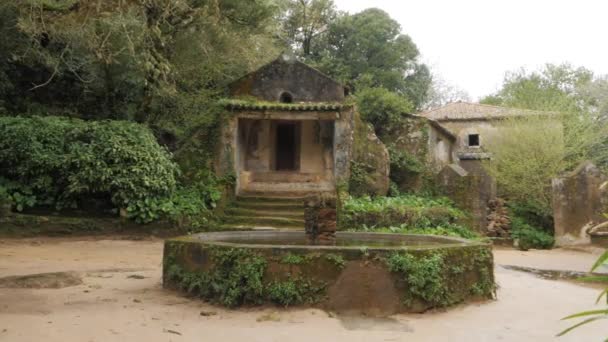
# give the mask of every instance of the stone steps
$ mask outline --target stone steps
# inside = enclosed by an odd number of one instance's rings
[[[289,209],[273,207],[255,207],[251,208],[227,208],[226,213],[230,216],[236,216],[259,217],[270,217],[268,216],[278,217],[298,219],[303,219],[303,211],[299,208],[293,209]]]
[[[263,226],[267,226],[279,228],[304,228],[304,219],[297,219],[281,217],[271,216],[227,216],[224,220],[225,224],[236,225],[242,225]]]
[[[222,228],[228,230],[260,230],[279,229],[304,230],[304,216],[303,197],[288,197],[284,196],[280,197],[265,194],[265,196],[238,196],[235,202],[226,210]]]
[[[246,202],[238,201],[234,202],[232,208],[235,209],[253,210],[264,211],[277,211],[281,212],[284,211],[290,212],[294,211],[303,212],[303,205],[300,203],[290,203],[268,202]]]

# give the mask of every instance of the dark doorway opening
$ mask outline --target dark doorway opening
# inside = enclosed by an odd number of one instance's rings
[[[299,126],[295,123],[279,123],[276,127],[276,171],[295,171],[299,170]]]

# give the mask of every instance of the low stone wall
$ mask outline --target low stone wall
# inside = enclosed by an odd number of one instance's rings
[[[231,307],[271,303],[283,306],[296,305],[311,305],[338,312],[354,312],[375,315],[388,315],[400,312],[423,312],[432,308],[448,306],[472,299],[488,299],[494,297],[495,287],[491,246],[486,243],[443,237],[364,233],[337,233],[338,246],[310,246],[301,232],[258,232],[211,233],[195,235],[166,241],[164,250],[163,283],[165,288],[178,289],[214,303]],[[411,239],[411,245],[398,246],[399,239]],[[383,247],[374,247],[373,241]]]
[[[607,219],[602,215],[607,211],[605,183],[607,179],[593,163],[585,162],[571,172],[561,177],[552,180],[552,200],[556,245],[567,245],[589,243],[590,239],[587,231]]]

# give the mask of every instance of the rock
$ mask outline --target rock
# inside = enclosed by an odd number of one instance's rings
[[[372,195],[383,196],[387,194],[389,186],[390,161],[388,151],[385,145],[379,140],[371,126],[363,121],[357,112],[355,116],[354,141],[351,165],[351,173],[349,183],[349,192],[358,195]]]
[[[145,277],[141,275],[135,274],[134,275],[130,275],[126,278],[131,279],[144,279]]]

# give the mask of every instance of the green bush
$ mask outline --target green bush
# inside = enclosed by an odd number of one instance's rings
[[[363,119],[373,125],[376,133],[381,137],[384,132],[393,125],[398,124],[401,117],[407,113],[411,113],[414,107],[408,99],[384,88],[378,87],[360,89],[357,93],[356,98],[357,106]]]
[[[458,219],[464,216],[463,212],[453,206],[453,205],[447,198],[439,198],[435,199],[410,195],[404,195],[396,197],[379,197],[373,198],[369,197],[351,198],[347,199],[342,207],[340,224],[342,228],[351,229],[361,229],[365,227],[386,227],[406,225],[413,228],[427,228],[433,226],[447,225],[453,223]]]
[[[531,248],[538,249],[551,249],[555,242],[554,237],[550,234],[538,228],[536,228],[528,224],[525,220],[520,217],[515,216],[512,218],[511,231],[512,238],[517,241],[519,250],[527,250]]]
[[[390,233],[439,235],[460,237],[470,239],[476,239],[480,236],[475,232],[459,224],[458,220],[466,216],[462,211],[454,207],[453,203],[448,198],[434,198],[411,195],[400,195],[396,197],[379,197],[375,198],[365,197],[347,199],[342,208],[340,218],[340,227],[352,231],[366,231]]]
[[[76,119],[53,117],[0,117],[0,184],[8,189],[18,210],[33,206],[52,206],[57,208],[76,207],[89,197],[101,198],[118,208],[131,208],[131,213],[146,207],[147,212],[142,221],[146,221],[162,200],[171,197],[176,188],[179,170],[168,152],[158,144],[148,129],[138,124],[121,121],[110,121],[88,122]],[[188,201],[195,197],[189,196]]]

